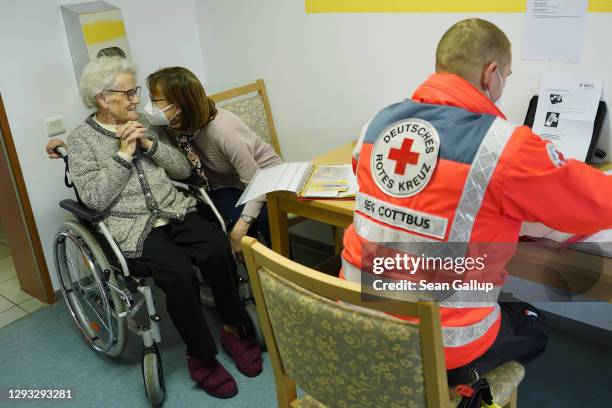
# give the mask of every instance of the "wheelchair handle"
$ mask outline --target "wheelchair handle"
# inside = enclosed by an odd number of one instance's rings
[[[53,151],[57,154],[61,156],[62,158],[67,155],[67,151],[64,146],[59,146],[53,149]]]

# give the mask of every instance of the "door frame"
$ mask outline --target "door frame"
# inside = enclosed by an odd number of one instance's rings
[[[5,232],[13,257],[13,261],[19,282],[23,291],[45,303],[53,304],[56,300],[35,220],[15,147],[4,104],[0,93],[0,175],[4,181],[0,180],[4,192],[0,206],[3,211],[19,215],[10,217],[0,214]]]

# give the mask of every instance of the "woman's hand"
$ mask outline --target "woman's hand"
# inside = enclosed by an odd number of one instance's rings
[[[135,152],[137,144],[135,140],[132,140],[120,139],[120,147],[119,151],[126,154],[130,156],[133,156]]]
[[[67,146],[62,139],[56,137],[52,137],[49,141],[45,147],[47,153],[49,158],[56,159],[63,157],[54,150],[60,147],[64,147],[67,150]]]
[[[233,251],[236,255],[237,260],[244,262],[242,254],[241,244],[241,240],[247,233],[251,225],[245,222],[243,218],[239,218],[235,224],[230,234],[230,243]]]
[[[148,150],[152,147],[153,143],[153,141],[146,137],[140,137],[137,142],[139,147],[144,150]]]
[[[140,144],[139,140],[145,137],[143,136],[147,130],[143,125],[135,121],[131,121],[121,126],[117,126],[117,136],[120,140],[120,151],[131,156],[135,153],[136,147]]]

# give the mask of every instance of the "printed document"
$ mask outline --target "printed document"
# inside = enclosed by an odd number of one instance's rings
[[[542,80],[539,94],[538,103],[533,125],[533,131],[544,139],[552,141],[565,158],[573,158],[581,161],[585,161],[592,137],[596,114],[603,92],[603,80],[594,78],[554,75],[545,75]]]
[[[585,32],[588,0],[528,0],[527,5],[526,26],[523,44],[523,59],[542,60],[554,60],[575,63],[580,63],[582,58]]]

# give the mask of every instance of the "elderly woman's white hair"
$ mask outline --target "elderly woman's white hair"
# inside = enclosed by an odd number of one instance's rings
[[[116,56],[110,57],[102,56],[86,64],[80,80],[79,86],[83,101],[86,106],[91,108],[96,106],[96,96],[104,91],[112,88],[118,75],[125,73],[136,76],[136,67],[126,59]]]

